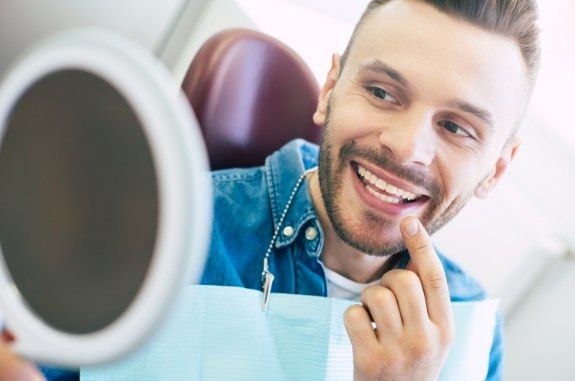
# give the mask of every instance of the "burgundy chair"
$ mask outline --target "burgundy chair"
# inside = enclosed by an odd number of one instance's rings
[[[293,50],[275,39],[259,32],[243,29],[230,29],[217,34],[205,42],[193,60],[183,82],[182,87],[196,113],[207,147],[212,169],[263,165],[265,157],[292,139],[302,138],[319,144],[321,129],[313,123],[312,116],[316,107],[319,87],[309,68]]]

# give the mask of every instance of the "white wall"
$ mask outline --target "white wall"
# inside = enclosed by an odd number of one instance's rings
[[[197,15],[206,0],[173,0],[151,1],[127,0],[0,0],[0,75],[5,71],[9,64],[14,62],[18,55],[42,38],[53,32],[72,27],[84,26],[101,27],[121,33],[131,38],[150,50],[163,49],[164,40],[171,31],[174,21],[179,16],[184,5],[195,9]],[[195,12],[189,12],[187,16],[192,17]]]
[[[575,305],[574,301],[575,281],[575,260],[556,260],[538,277],[538,281],[531,285],[531,292],[518,307],[515,313],[508,317],[509,321],[506,327],[506,356],[505,379],[512,381],[571,381],[575,379],[574,347],[575,343]]]
[[[182,81],[189,66],[195,54],[206,40],[218,32],[222,30],[234,27],[238,27],[252,29],[258,29],[254,23],[236,3],[234,0],[210,0],[205,6],[197,17],[193,9],[190,15],[187,9],[174,26],[174,30],[162,51],[158,52],[160,58],[170,70],[178,81]]]
[[[192,58],[204,41],[217,32],[231,27],[241,27],[259,30],[274,37],[287,44],[302,56],[320,83],[323,81],[330,67],[332,53],[342,53],[355,23],[368,0],[356,0],[352,2],[339,0],[302,0],[298,1],[280,0],[212,0],[205,7],[198,22],[192,22],[184,17],[180,20],[177,27],[178,31],[168,43],[169,48],[161,56],[178,80],[182,79]]]

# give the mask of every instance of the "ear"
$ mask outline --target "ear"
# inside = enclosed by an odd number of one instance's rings
[[[340,72],[340,54],[333,54],[332,59],[332,63],[330,71],[329,71],[325,82],[319,94],[318,103],[316,110],[313,116],[313,120],[316,125],[320,126],[324,126],[327,121],[328,109],[329,100],[332,92],[337,82]]]
[[[521,140],[518,136],[514,136],[506,145],[503,149],[500,156],[497,160],[494,166],[488,175],[477,186],[474,193],[477,198],[485,199],[501,179],[512,161],[514,159],[521,144]]]

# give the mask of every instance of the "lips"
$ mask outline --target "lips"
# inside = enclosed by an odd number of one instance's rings
[[[404,214],[410,212],[420,207],[430,198],[415,186],[402,179],[398,179],[391,175],[388,175],[380,169],[369,164],[351,162],[351,167],[354,173],[354,185],[361,199],[370,207],[381,211],[387,214]]]

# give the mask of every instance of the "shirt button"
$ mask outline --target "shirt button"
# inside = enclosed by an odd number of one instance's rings
[[[287,237],[291,237],[294,233],[294,231],[293,227],[289,226],[286,226],[283,230],[283,235]]]
[[[308,227],[305,232],[305,236],[307,240],[314,240],[317,236],[318,233],[316,228],[312,227]]]

